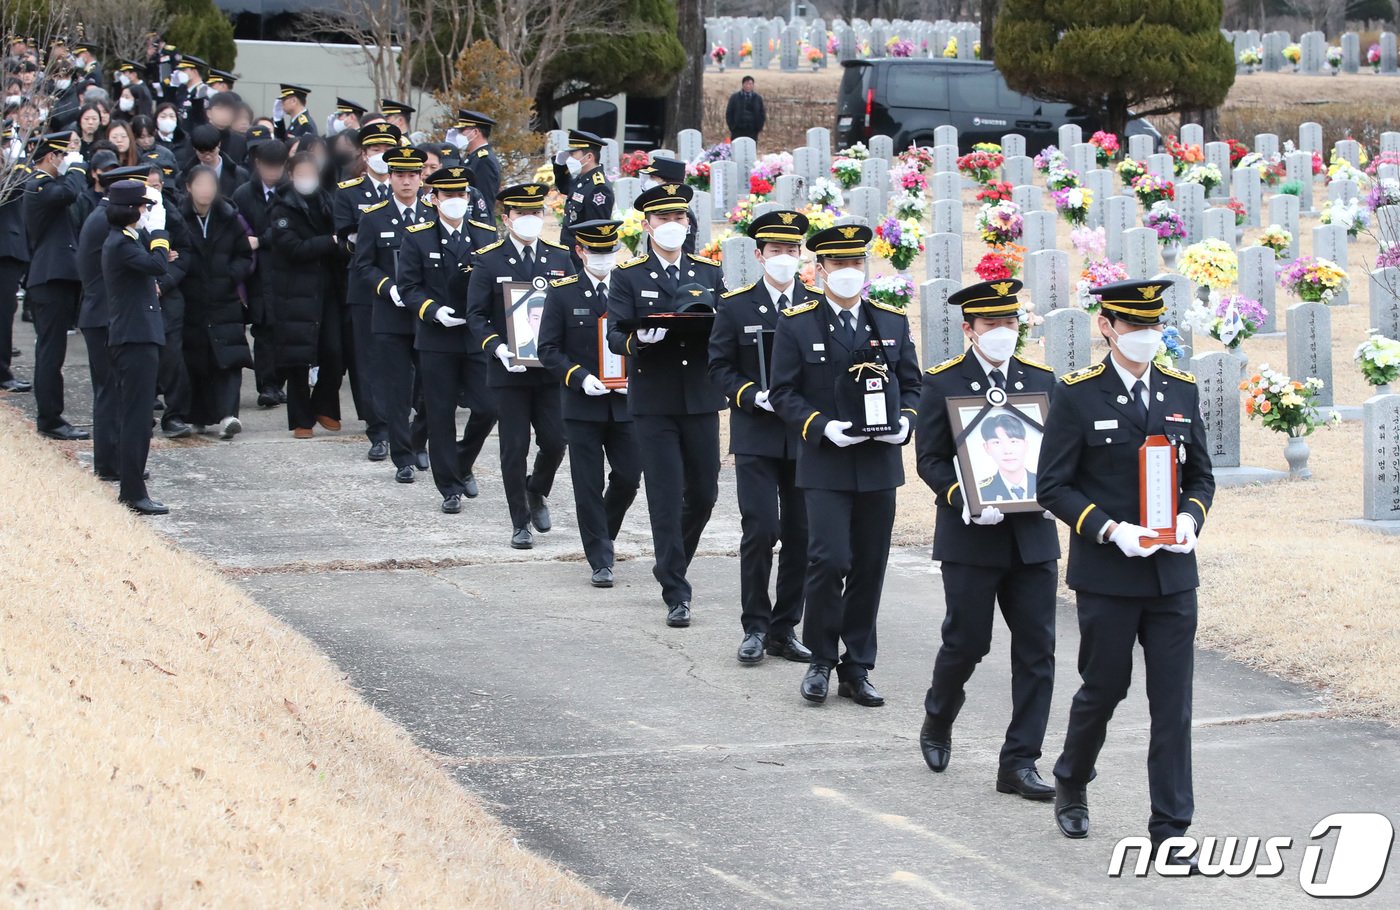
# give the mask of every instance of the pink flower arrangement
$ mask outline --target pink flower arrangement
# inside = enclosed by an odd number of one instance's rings
[[[1106,248],[1106,233],[1104,227],[1090,228],[1082,226],[1074,228],[1071,232],[1071,242],[1075,249],[1084,257],[1089,260],[1099,259],[1104,255]]]
[[[906,169],[900,168],[891,172],[891,178],[897,190],[922,193],[927,191],[928,181],[924,174],[916,169]]]
[[[1090,139],[1090,143],[1096,147],[1096,157],[1101,167],[1106,167],[1111,160],[1116,157],[1120,149],[1119,140],[1115,134],[1100,130],[1094,133]]]
[[[710,55],[716,64],[722,64],[727,54],[726,48],[722,44],[718,44],[713,47]]]

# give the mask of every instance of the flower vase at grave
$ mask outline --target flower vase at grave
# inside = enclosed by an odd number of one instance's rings
[[[1236,224],[1235,231],[1235,246],[1239,247],[1242,241],[1244,233],[1244,226],[1242,225]]]
[[[1387,395],[1390,394],[1390,385],[1387,383],[1373,386],[1373,396]]]
[[[1242,341],[1235,344],[1227,346],[1227,353],[1232,357],[1240,361],[1241,365],[1241,373],[1247,372],[1248,356],[1243,350]]]
[[[1207,285],[1201,285],[1196,288],[1196,296],[1201,305],[1209,308],[1211,300],[1211,288]]]
[[[1285,457],[1289,465],[1290,478],[1297,479],[1308,479],[1312,477],[1312,473],[1308,467],[1310,449],[1303,436],[1290,434],[1285,449]]]
[[[1177,257],[1180,251],[1180,242],[1171,242],[1161,245],[1161,256],[1165,267],[1169,269],[1174,268]]]
[[[811,63],[811,71],[814,73],[819,71],[819,64],[815,61]]]

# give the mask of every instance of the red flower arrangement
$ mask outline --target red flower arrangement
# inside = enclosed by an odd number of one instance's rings
[[[1238,140],[1234,139],[1227,139],[1226,142],[1229,148],[1229,152],[1231,167],[1236,166],[1241,159],[1250,153],[1250,148],[1246,145]]]
[[[979,260],[973,271],[984,281],[998,281],[1017,277],[1021,270],[1025,248],[1014,244],[1002,244],[994,247]]]
[[[650,164],[650,157],[648,152],[639,150],[622,155],[619,162],[619,170],[624,177],[636,177],[641,170]]]
[[[767,180],[759,176],[751,176],[750,181],[750,192],[752,195],[765,196],[769,195],[773,190],[773,185]]]
[[[992,180],[994,175],[1004,164],[1004,156],[999,153],[976,151],[957,159],[956,164],[958,170],[978,183],[985,184]]]
[[[976,194],[976,201],[994,204],[1001,201],[1010,201],[1012,197],[1012,186],[1008,181],[991,180]]]
[[[1230,197],[1226,205],[1227,209],[1233,213],[1236,225],[1239,226],[1243,225],[1247,219],[1247,211],[1242,201],[1234,197]]]

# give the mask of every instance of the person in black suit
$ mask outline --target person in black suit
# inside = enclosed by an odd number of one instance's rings
[[[272,306],[273,290],[270,285],[271,261],[271,223],[268,216],[276,190],[286,178],[287,148],[281,141],[269,138],[255,142],[249,152],[254,175],[233,193],[231,200],[251,230],[250,242],[255,252],[253,271],[245,283],[246,287],[258,407],[270,408],[284,402],[286,397],[276,369],[272,335]]]
[[[551,282],[540,330],[540,359],[563,386],[563,412],[579,532],[592,575],[591,585],[606,589],[614,584],[614,542],[639,488],[641,473],[640,455],[627,400],[626,378],[609,377],[620,384],[605,383],[599,375],[603,352],[620,361],[600,340],[600,321],[607,317],[608,283],[614,273],[619,245],[620,221],[590,221],[575,225],[576,253],[586,264],[578,274]],[[605,478],[605,457],[611,469]]]
[[[168,262],[168,244],[164,232],[164,207],[147,199],[148,186],[133,180],[115,182],[109,189],[106,216],[111,229],[102,247],[101,262],[109,309],[108,342],[114,377],[118,386],[120,419],[118,449],[119,501],[138,514],[167,514],[167,506],[150,498],[143,478],[151,440],[151,403],[155,396],[160,347],[165,343],[166,335],[155,280],[163,275]]]
[[[990,650],[994,615],[998,604],[1011,633],[1012,715],[1000,756],[996,790],[1038,800],[1053,798],[1053,788],[1042,781],[1034,765],[1040,756],[1053,692],[1058,542],[1055,526],[1043,511],[1006,513],[987,503],[997,501],[996,491],[985,485],[977,493],[983,506],[975,516],[968,513],[956,462],[957,450],[946,401],[953,397],[986,397],[994,388],[1009,394],[1050,392],[1055,380],[1049,368],[1018,356],[1020,280],[976,283],[949,296],[948,304],[962,307],[968,351],[926,370],[918,412],[916,444],[918,474],[935,494],[937,505],[933,559],[940,561],[945,601],[942,641],[925,701],[925,718],[919,739],[928,767],[941,773],[947,766],[951,752],[951,729],[965,700],[965,687],[979,662]],[[977,426],[978,438],[1025,443],[1023,421],[1005,410],[990,411]],[[1034,499],[1034,488],[1016,499]]]
[[[487,361],[467,331],[465,313],[473,250],[486,246],[496,237],[494,227],[469,219],[470,171],[460,165],[437,170],[424,181],[433,193],[437,218],[408,227],[400,252],[397,275],[401,296],[417,321],[414,347],[417,354],[428,438],[428,451],[434,482],[443,498],[442,510],[450,515],[461,512],[461,497],[475,498],[480,492],[473,473],[474,463],[497,420],[493,394],[487,387]],[[456,433],[456,410],[462,397],[467,400],[472,411],[459,442]]]
[[[794,632],[802,617],[808,531],[804,498],[796,483],[797,433],[778,417],[770,400],[772,338],[782,311],[821,297],[821,292],[796,281],[802,244],[810,223],[799,211],[773,211],[753,220],[746,233],[757,243],[756,256],[765,271],[762,281],[723,295],[709,340],[709,372],[714,384],[724,391],[729,402],[730,450],[735,459],[736,489],[741,517],[740,570],[743,638],[737,656],[740,663],[758,663],[769,653],[797,662],[810,662],[811,654]],[[781,540],[775,602],[768,597],[774,546]]]
[[[571,129],[568,133],[568,147],[556,153],[553,167],[555,184],[565,196],[564,222],[561,228],[560,241],[567,248],[573,248],[572,227],[579,222],[611,219],[615,203],[613,190],[601,165],[601,157],[604,141],[594,133]],[[582,267],[582,262],[577,260],[573,264],[575,270]]]
[[[885,701],[868,678],[877,658],[876,623],[895,514],[896,490],[904,481],[901,447],[909,441],[919,395],[919,369],[915,347],[904,311],[863,296],[867,249],[874,233],[862,225],[840,225],[819,232],[807,240],[825,287],[825,297],[788,308],[778,323],[774,343],[771,400],[777,413],[800,434],[796,480],[805,497],[809,527],[803,642],[814,654],[799,689],[804,700],[825,702],[833,667],[841,680],[837,694],[864,706],[881,706]],[[884,422],[894,428],[885,435],[849,435],[858,419],[865,425],[872,404],[866,400],[864,415],[838,401],[864,398],[863,391],[877,375],[885,379]],[[888,404],[892,390],[897,407]],[[837,389],[846,382],[855,388]]]
[[[86,189],[87,169],[75,149],[77,135],[69,131],[40,136],[30,157],[30,174],[25,184],[22,214],[30,252],[26,300],[33,317],[36,340],[33,387],[37,409],[36,426],[39,434],[58,440],[80,440],[89,438],[89,433],[76,429],[64,419],[64,385],[62,372],[67,350],[67,332],[75,323],[80,305],[81,285],[76,263],[76,229],[68,210]]]
[[[512,548],[527,549],[533,547],[531,525],[542,534],[553,527],[546,502],[565,449],[561,395],[546,369],[515,362],[529,339],[517,339],[517,355],[509,350],[507,325],[518,302],[507,303],[503,283],[544,283],[570,275],[569,251],[540,237],[543,205],[548,188],[544,184],[528,183],[507,187],[498,194],[505,237],[474,252],[466,310],[469,331],[481,350],[492,355],[488,382],[496,398],[502,479],[510,514]],[[526,470],[532,427],[538,449],[533,466]]]
[[[661,586],[668,627],[689,627],[693,591],[686,574],[719,493],[718,411],[725,406],[722,393],[709,378],[706,350],[710,323],[676,324],[674,328],[640,326],[641,319],[677,312],[683,302],[679,296],[682,287],[701,289],[717,302],[725,291],[719,263],[682,251],[693,188],[682,184],[664,184],[641,193],[633,204],[645,216],[644,229],[651,241],[648,253],[622,264],[609,282],[608,345],[614,353],[628,356],[629,402],[641,448],[656,564],[652,572]]]
[[[228,198],[240,186],[247,182],[248,174],[246,170],[239,166],[226,154],[222,151],[222,136],[218,128],[207,122],[194,127],[191,132],[192,160],[183,164],[186,172],[197,164],[206,166],[215,172],[220,195]]]
[[[457,133],[453,143],[460,148],[463,163],[471,169],[473,176],[473,184],[485,200],[494,200],[500,188],[501,172],[500,162],[489,143],[491,131],[497,121],[481,112],[460,109],[454,128]],[[488,206],[484,216],[478,219],[491,224],[496,224],[493,207]]]
[[[193,427],[187,422],[192,402],[192,386],[184,356],[183,343],[186,301],[181,285],[190,263],[191,234],[178,209],[183,195],[175,178],[159,166],[148,171],[147,185],[161,191],[167,240],[174,255],[168,262],[165,273],[156,279],[166,331],[166,341],[160,350],[160,363],[157,386],[162,399],[161,430],[166,439],[187,438],[193,434]]]
[[[280,84],[278,97],[281,108],[281,115],[274,125],[277,138],[289,140],[318,135],[317,130],[308,113],[306,103],[310,90],[300,86],[289,84]]]
[[[1216,489],[1193,376],[1152,362],[1160,347],[1163,282],[1129,281],[1092,289],[1103,303],[1096,324],[1112,350],[1104,361],[1062,377],[1052,399],[1042,446],[1038,501],[1072,529],[1066,584],[1075,591],[1081,636],[1078,664],[1083,683],[1072,701],[1064,748],[1055,766],[1055,820],[1066,837],[1081,838],[1088,834],[1087,792],[1112,714],[1129,689],[1135,642],[1142,644],[1152,726],[1147,762],[1152,813],[1147,826],[1153,845],[1184,833],[1192,821],[1191,738],[1193,653],[1199,580],[1194,550]],[[1148,435],[1166,435],[1179,462],[1174,543],[1150,543],[1151,531],[1140,526],[1139,451]],[[1195,868],[1196,859],[1177,853],[1164,861]]]
[[[419,200],[422,169],[427,156],[415,148],[395,147],[383,156],[390,170],[391,197],[364,210],[358,226],[352,282],[371,293],[373,342],[369,354],[376,409],[386,423],[391,458],[396,470],[395,479],[402,484],[415,481],[415,469],[428,470],[427,431],[422,412],[413,414],[417,397],[415,376],[416,360],[414,349],[416,314],[409,310],[397,284],[397,262],[406,227],[432,219],[433,211]]]
[[[0,390],[15,393],[32,391],[32,384],[15,376],[11,369],[14,318],[18,308],[17,292],[30,258],[30,253],[23,218],[24,190],[22,176],[29,168],[21,161],[11,159],[10,147],[18,138],[13,123],[6,122],[0,130],[0,160],[13,169],[14,177],[0,186]]]

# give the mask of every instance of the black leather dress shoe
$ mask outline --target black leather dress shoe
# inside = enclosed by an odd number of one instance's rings
[[[458,514],[461,510],[461,497],[457,494],[453,494],[444,498],[441,508],[443,513],[450,514]]]
[[[808,668],[800,685],[800,694],[807,701],[819,704],[824,702],[828,696],[830,668],[819,664],[813,664]]]
[[[537,532],[544,533],[550,531],[552,526],[550,513],[544,497],[527,491],[527,502],[531,523]],[[531,478],[527,475],[527,488]]]
[[[1192,855],[1184,855],[1184,848],[1175,848],[1162,863],[1167,866],[1182,866],[1188,869],[1186,875],[1200,874],[1197,856],[1193,853]],[[1154,859],[1157,855],[1161,841],[1154,841],[1152,846]]]
[[[936,772],[943,772],[948,765],[951,754],[951,732],[949,728],[936,721],[932,715],[926,714],[919,738],[921,750],[925,760],[930,769]]]
[[[400,483],[415,483],[415,470],[412,464],[396,469],[395,480]]]
[[[32,391],[32,383],[17,378],[13,378],[0,383],[0,389],[13,393],[22,393]]]
[[[789,632],[785,635],[777,636],[769,635],[766,640],[766,653],[793,662],[810,663],[812,655],[810,650],[805,647],[793,632]]]
[[[257,407],[264,409],[269,409],[277,406],[281,403],[278,398],[277,394],[273,391],[263,391],[258,394],[257,399]]]
[[[882,696],[869,681],[868,677],[864,676],[853,680],[842,680],[838,686],[838,696],[852,699],[856,704],[867,707],[878,707],[884,705],[885,700]]]
[[[468,473],[464,479],[465,497],[472,499],[479,497],[479,486],[474,474]]]
[[[691,623],[691,611],[689,602],[682,602],[677,604],[668,606],[666,625],[675,628],[682,628],[689,627]]]
[[[418,470],[426,472],[430,469],[430,463],[428,454],[425,452],[420,452],[416,454],[416,466]]]
[[[1068,838],[1079,839],[1087,836],[1089,829],[1089,817],[1087,801],[1087,790],[1082,787],[1072,787],[1057,779],[1055,786],[1054,806],[1056,823],[1063,834]]]
[[[149,497],[138,500],[122,503],[132,511],[144,515],[163,515],[168,514],[169,508],[162,503],[151,499]]]
[[[190,425],[179,419],[175,419],[167,422],[163,422],[162,427],[163,435],[169,439],[176,439],[187,438],[193,435],[194,431]]]
[[[1045,783],[1034,767],[999,772],[996,783],[996,790],[1001,793],[1016,794],[1028,800],[1047,801],[1054,798],[1055,788]]]
[[[389,455],[389,447],[387,442],[379,441],[372,444],[367,454],[368,461],[377,462],[381,462],[387,459]]]
[[[510,542],[511,547],[517,549],[529,549],[533,548],[533,537],[528,527],[522,527],[514,530]]]
[[[275,390],[275,396],[279,405],[284,405],[287,403],[288,399],[285,389],[280,388]]]
[[[86,440],[90,438],[90,434],[86,431],[79,430],[70,424],[64,423],[56,427],[47,429],[38,429],[39,434],[45,437],[61,441],[75,441]]]
[[[611,567],[604,566],[592,572],[591,582],[592,586],[599,588],[611,588],[614,584],[614,575]]]
[[[749,664],[755,664],[761,662],[765,656],[766,633],[748,633],[744,638],[737,652],[737,658],[740,663]]]

